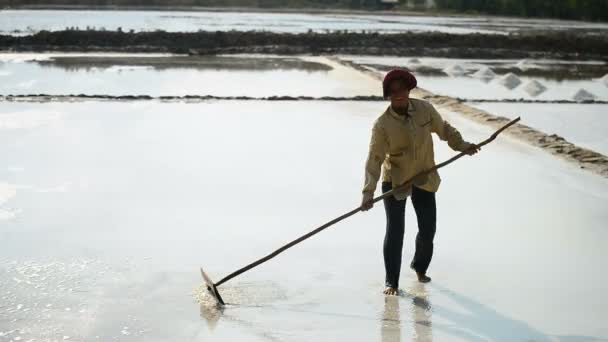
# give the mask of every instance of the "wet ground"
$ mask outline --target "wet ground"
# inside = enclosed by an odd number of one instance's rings
[[[310,31],[321,32],[341,30],[356,31],[369,31],[383,33],[390,33],[412,31],[435,31],[459,34],[484,33],[504,34],[542,31],[559,32],[566,31],[587,33],[592,35],[603,34],[608,30],[608,24],[576,21],[564,21],[560,20],[474,17],[407,15],[316,14],[277,13],[261,12],[202,12],[130,11],[44,10],[1,10],[0,15],[0,34],[29,34],[44,30],[54,31],[72,27],[102,29],[114,31],[119,28],[123,30],[147,31],[162,30],[173,32],[218,31],[227,31],[231,30],[246,31],[255,30],[288,33],[298,33]]]
[[[140,102],[96,103],[2,103],[0,117],[13,123],[2,126],[0,147],[6,166],[0,171],[2,202],[0,269],[0,327],[6,341],[20,336],[22,340],[111,340],[155,341],[168,340],[332,340],[383,341],[478,340],[511,341],[607,340],[608,334],[603,323],[608,303],[602,293],[608,282],[599,270],[608,267],[602,242],[608,237],[605,229],[608,182],[517,141],[502,137],[476,157],[460,161],[441,172],[444,180],[438,199],[439,217],[436,254],[431,271],[434,281],[427,286],[418,285],[409,271],[402,272],[402,297],[386,298],[381,294],[383,271],[381,252],[384,214],[381,206],[344,222],[220,288],[229,304],[222,313],[198,303],[201,284],[197,268],[204,265],[215,280],[358,204],[363,164],[372,122],[385,103],[338,103],[256,102],[222,101],[196,104]],[[491,130],[447,113],[443,113],[470,141],[486,139]],[[408,206],[405,259],[411,258],[415,225],[412,208]],[[437,144],[437,160],[443,160],[454,154],[442,143]]]
[[[386,106],[385,102],[212,101],[167,103],[152,101],[0,102],[0,153],[5,161],[0,169],[0,341],[108,341],[233,341],[334,341],[340,339],[362,341],[607,341],[608,333],[603,320],[608,314],[607,277],[599,271],[608,268],[608,257],[603,243],[608,237],[604,224],[608,219],[608,180],[515,139],[503,135],[474,158],[465,158],[441,171],[443,181],[438,197],[438,228],[435,257],[430,272],[434,282],[421,286],[405,267],[401,279],[402,296],[386,298],[383,294],[382,242],[385,222],[382,205],[348,219],[268,263],[219,287],[228,305],[222,312],[213,308],[201,291],[200,265],[216,280],[359,204],[371,124]],[[379,82],[322,57],[305,60],[332,66],[330,71],[283,69],[272,71],[223,69],[223,82],[213,90],[243,89],[249,93],[354,93],[362,89],[365,95],[379,90]],[[487,138],[493,130],[450,112],[441,112],[468,140],[476,142]],[[91,91],[108,92],[111,85],[149,92],[163,90],[129,71]],[[404,265],[412,255],[416,225],[412,206],[407,207]],[[33,62],[4,63],[66,73],[65,68]],[[185,69],[207,88],[210,68]],[[455,154],[443,143],[436,140],[436,159],[441,162]],[[163,82],[190,90],[189,83],[174,75]],[[71,77],[87,79],[79,65]],[[42,81],[46,78],[32,72],[30,80]],[[244,82],[247,71],[256,82]],[[163,72],[145,69],[148,74]]]
[[[155,96],[166,95],[265,96],[299,95],[318,96],[345,96],[370,95],[369,90],[376,84],[366,77],[349,72],[347,68],[324,58],[299,58],[263,56],[185,57],[181,56],[94,54],[89,55],[75,54],[0,54],[0,94],[45,94],[60,95],[64,94],[147,95]]]
[[[497,115],[513,118],[520,116],[526,124],[550,134],[557,134],[578,145],[608,156],[608,138],[606,134],[608,127],[606,123],[606,113],[608,113],[608,105],[594,104],[548,104],[484,103],[471,103],[471,105]]]

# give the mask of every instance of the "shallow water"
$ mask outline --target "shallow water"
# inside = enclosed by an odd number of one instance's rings
[[[165,340],[332,341],[343,339],[358,341],[554,340],[608,338],[604,319],[608,314],[608,300],[603,291],[608,285],[608,277],[599,271],[608,267],[605,247],[608,182],[527,145],[502,136],[476,157],[461,160],[441,171],[444,181],[438,195],[439,219],[436,252],[430,272],[434,282],[421,287],[405,268],[401,280],[404,296],[386,299],[381,293],[383,281],[382,246],[384,215],[381,205],[370,212],[354,216],[262,266],[219,287],[231,304],[220,312],[196,302],[201,280],[197,267],[203,266],[215,280],[320,224],[358,205],[371,123],[387,104],[376,102],[262,102],[216,101],[199,103],[103,102],[72,103],[0,103],[0,120],[10,117],[10,124],[0,125],[0,153],[4,161],[0,174],[0,209],[15,215],[0,221],[0,331],[10,338],[34,339],[107,340],[160,341]],[[478,141],[487,137],[491,130],[449,113],[443,113],[469,140]],[[408,203],[404,260],[411,258],[416,221]],[[437,161],[454,155],[444,143],[436,142]]]
[[[513,118],[520,116],[525,124],[549,134],[558,134],[574,144],[608,155],[608,121],[606,117],[608,110],[608,105],[596,104],[543,104],[509,103],[471,103],[471,105],[497,115]]]
[[[193,57],[158,55],[92,54],[6,54],[0,54],[0,94],[40,94],[65,95],[69,94],[146,95],[156,96],[177,95],[249,96],[253,97],[274,96],[349,96],[378,94],[382,91],[374,81],[339,64],[322,57],[286,57],[253,55],[208,57],[199,58]],[[369,88],[377,88],[376,93],[370,94]],[[54,62],[52,58],[58,58],[61,62]]]
[[[1,10],[0,15],[0,34],[28,34],[44,30],[61,30],[72,27],[116,30],[120,28],[124,31],[152,31],[157,29],[174,32],[209,31],[225,31],[232,30],[245,31],[256,30],[276,32],[301,33],[309,30],[320,32],[340,30],[357,31],[371,31],[383,33],[414,31],[437,31],[457,34],[488,33],[506,34],[512,32],[523,32],[535,30],[564,30],[588,32],[594,34],[605,33],[608,28],[608,24],[570,21],[532,19],[456,17],[422,16],[323,14],[221,12],[111,11],[88,11],[84,10],[70,11],[48,10]]]

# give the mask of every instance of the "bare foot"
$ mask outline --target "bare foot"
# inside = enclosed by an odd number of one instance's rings
[[[417,272],[416,271],[417,277],[419,282],[423,283],[427,283],[431,281],[431,278],[427,276],[426,275],[425,273]]]
[[[396,288],[390,287],[386,287],[386,289],[382,292],[386,295],[398,295],[398,289]]]

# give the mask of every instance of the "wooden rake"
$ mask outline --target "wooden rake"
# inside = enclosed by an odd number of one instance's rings
[[[330,221],[302,236],[290,242],[264,257],[226,276],[215,284],[201,267],[200,270],[208,292],[218,305],[226,305],[217,288],[221,285],[243,273],[250,270],[259,265],[268,261],[288,249],[311,237],[337,223],[361,211],[361,207],[358,207]],[[434,171],[445,166],[466,155],[466,152],[462,152],[457,155],[429,169],[418,174],[407,181],[402,185],[387,192],[373,199],[372,202],[375,203],[380,201],[387,197],[392,195],[396,192],[402,191],[408,189],[412,184],[414,179],[425,176]],[[502,127],[494,133],[487,139],[475,146],[480,147],[486,145],[495,140],[498,135],[511,126],[518,122],[521,119],[518,117]]]

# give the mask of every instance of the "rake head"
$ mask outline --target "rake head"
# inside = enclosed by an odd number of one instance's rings
[[[225,305],[225,303],[222,298],[217,289],[216,285],[211,281],[210,277],[206,274],[202,268],[200,268],[200,271],[206,286],[207,292],[212,296],[210,297],[214,298],[218,305]]]

